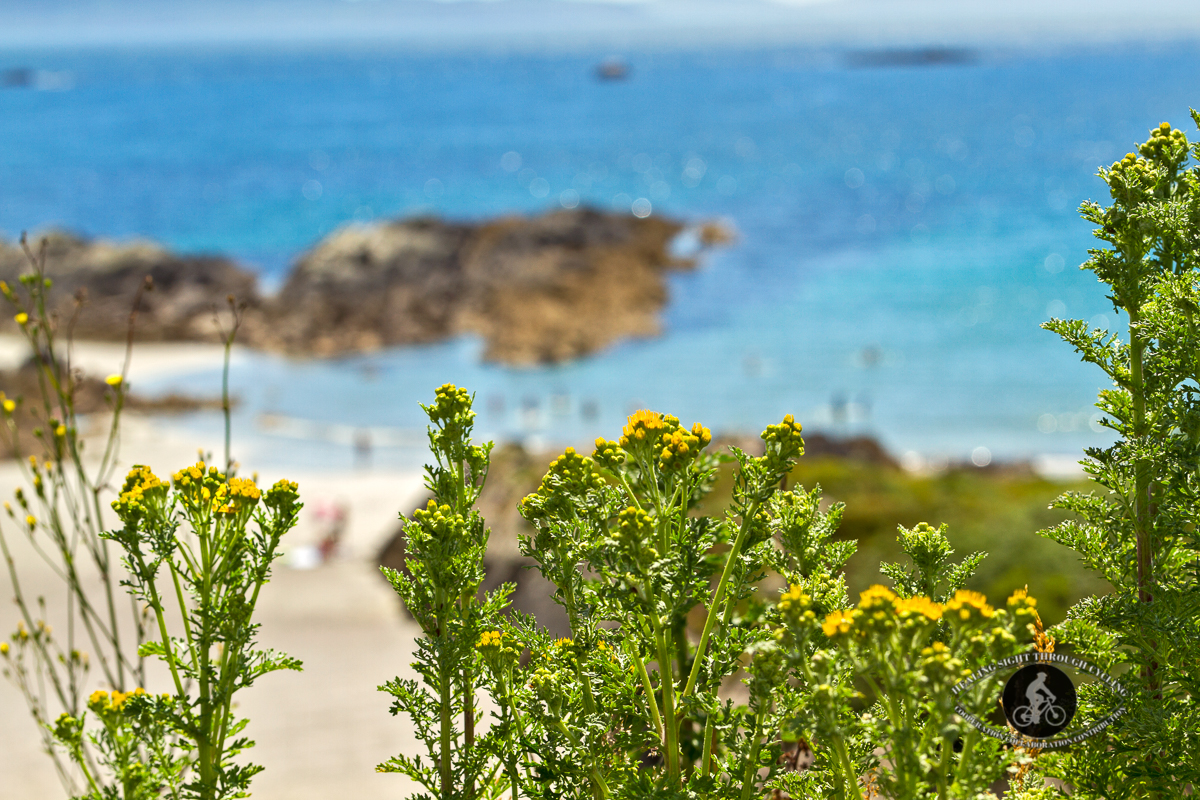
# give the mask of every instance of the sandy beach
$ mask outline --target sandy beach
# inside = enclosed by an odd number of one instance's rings
[[[375,688],[396,675],[412,675],[408,667],[415,627],[402,616],[395,594],[377,572],[373,556],[396,529],[398,512],[409,511],[424,496],[420,473],[383,471],[285,473],[275,468],[259,475],[268,484],[283,476],[298,481],[305,506],[299,525],[286,540],[287,549],[261,599],[256,618],[262,625],[260,645],[285,651],[304,661],[305,671],[270,674],[239,696],[243,711],[252,721],[247,733],[258,743],[248,757],[267,768],[253,783],[255,797],[302,800],[343,796],[377,798],[402,796],[409,787],[400,776],[376,774],[374,765],[401,751],[414,752],[408,724],[388,715],[389,698]],[[4,774],[4,800],[42,800],[62,795],[49,759],[40,753],[37,732],[15,687],[0,680],[0,774]],[[161,419],[129,415],[123,426],[120,476],[133,463],[149,464],[161,475],[193,462],[198,448],[219,453],[220,441],[198,441]],[[138,345],[130,381],[175,370],[188,371],[220,363],[220,348],[200,345]],[[62,608],[60,584],[4,519],[27,596],[45,595],[52,619]],[[290,566],[324,534],[319,512],[341,504],[347,524],[337,554],[327,563],[304,570]],[[78,344],[73,360],[92,374],[118,372],[124,349],[117,344]],[[0,464],[0,494],[8,498],[23,479],[17,463]],[[0,361],[11,363],[19,359],[18,341],[0,340]],[[16,625],[16,611],[6,603],[0,629],[6,639]],[[6,575],[0,581],[5,596],[10,590]]]

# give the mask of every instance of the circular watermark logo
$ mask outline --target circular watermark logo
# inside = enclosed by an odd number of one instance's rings
[[[1050,664],[1030,664],[1016,671],[1005,684],[1002,696],[1002,705],[1006,719],[1011,726],[1022,735],[1038,739],[1049,739],[1066,728],[1076,712],[1077,696],[1073,682],[1063,671]]]
[[[956,713],[970,724],[988,736],[1019,746],[1035,749],[1051,749],[1065,747],[1099,733],[1125,712],[1124,704],[1118,705],[1113,712],[1082,730],[1074,731],[1069,730],[1078,708],[1078,695],[1073,681],[1058,665],[1066,666],[1097,678],[1121,699],[1127,696],[1127,690],[1111,676],[1081,658],[1054,653],[1033,652],[1010,657],[980,668],[951,689],[957,698],[971,687],[1002,670],[1016,668],[1004,685],[1001,703],[1009,729],[1002,730],[989,724],[964,708],[961,702],[956,704]]]

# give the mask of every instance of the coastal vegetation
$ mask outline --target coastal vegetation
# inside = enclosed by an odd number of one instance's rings
[[[963,587],[987,557],[978,551],[956,561],[946,525],[900,526],[897,544],[904,557],[878,568],[892,586],[873,585],[851,604],[844,569],[857,544],[837,536],[846,507],[822,502],[822,488],[788,483],[804,449],[800,426],[790,415],[763,430],[761,456],[731,446],[732,482],[725,503],[710,502],[722,456],[706,452],[712,437],[705,427],[645,409],[630,416],[619,440],[598,439],[590,457],[569,449],[555,460],[519,510],[532,527],[521,543],[566,613],[571,636],[555,639],[526,614],[504,614],[512,584],[480,594],[489,532],[475,505],[487,477],[492,446],[471,443],[474,414],[469,393],[447,383],[426,410],[435,465],[427,469],[432,501],[408,521],[405,569],[384,571],[422,628],[417,665],[421,681],[392,681],[381,687],[416,725],[425,756],[399,755],[379,767],[413,777],[433,797],[682,797],[977,798],[1006,778],[1010,798],[1062,797],[1047,776],[1082,798],[1164,798],[1192,792],[1200,783],[1196,665],[1200,660],[1200,539],[1197,535],[1197,466],[1200,462],[1200,340],[1195,318],[1200,311],[1200,207],[1200,147],[1164,122],[1138,150],[1099,173],[1111,190],[1113,205],[1085,204],[1082,211],[1102,243],[1083,267],[1096,273],[1129,326],[1120,333],[1058,318],[1045,323],[1113,381],[1096,403],[1117,440],[1111,447],[1089,449],[1082,464],[1096,488],[1063,493],[1053,505],[1071,515],[1042,534],[1076,553],[1109,587],[1070,606],[1064,621],[1047,632],[1029,591],[1017,586],[1001,605]],[[1019,653],[1052,654],[1063,645],[1119,681],[1086,683],[1070,747],[1016,736],[1007,744],[966,723],[993,713],[999,687],[989,666]],[[486,691],[496,712],[489,728],[480,725],[478,694]],[[770,573],[785,585],[771,592]]]
[[[1087,451],[1082,464],[1091,482],[1060,494],[1051,513],[1026,509],[1053,488],[1030,474],[963,468],[932,476],[906,473],[891,464],[807,457],[802,426],[791,414],[765,427],[755,444],[718,446],[704,425],[641,409],[586,454],[567,448],[516,506],[526,525],[519,547],[550,587],[569,634],[556,637],[533,617],[510,609],[513,584],[484,587],[491,532],[479,508],[497,451],[473,440],[473,396],[445,383],[428,406],[430,501],[404,521],[404,561],[384,573],[421,629],[413,656],[417,679],[393,679],[380,687],[412,724],[424,752],[398,754],[378,767],[416,780],[429,800],[492,798],[833,798],[987,798],[1007,784],[1007,798],[1155,799],[1192,794],[1200,784],[1200,534],[1200,329],[1200,147],[1164,122],[1138,150],[1101,172],[1113,204],[1082,207],[1100,242],[1087,263],[1128,325],[1118,332],[1058,318],[1045,324],[1112,379],[1097,403],[1116,443]],[[254,610],[280,544],[300,509],[296,485],[283,480],[266,491],[236,474],[227,439],[223,467],[203,461],[162,480],[144,465],[131,470],[112,506],[121,526],[106,525],[100,497],[114,474],[117,437],[127,384],[121,373],[104,381],[113,421],[99,465],[82,457],[72,370],[59,359],[44,258],[27,251],[33,267],[18,289],[0,284],[40,371],[32,436],[42,453],[24,453],[14,398],[0,401],[30,491],[18,490],[0,535],[21,620],[0,653],[5,674],[19,687],[70,796],[92,799],[245,797],[257,768],[239,757],[249,745],[233,698],[270,670],[300,668],[296,659],[255,648]],[[993,736],[970,720],[996,720],[1000,677],[992,668],[1017,655],[1046,659],[1063,648],[1113,679],[1082,684],[1069,747],[1009,733]],[[39,605],[26,598],[8,546],[13,531],[30,540],[62,580],[71,621],[60,643]],[[1056,626],[1028,585],[1048,575],[1020,569],[1024,559],[1056,563],[1072,550],[1095,578],[1059,590],[1065,610]],[[1004,530],[1039,525],[1048,543],[1003,542]],[[879,552],[878,574],[850,565],[865,544]],[[164,693],[146,685],[151,658],[168,674]],[[898,525],[893,545],[877,532]]]
[[[0,281],[0,291],[15,310],[14,322],[28,341],[36,390],[18,398],[0,397],[8,449],[21,465],[26,482],[4,506],[10,522],[0,526],[0,543],[19,616],[14,634],[0,645],[0,669],[21,693],[68,797],[95,799],[147,800],[162,797],[214,800],[247,796],[251,779],[262,767],[234,759],[254,743],[242,734],[248,720],[237,717],[235,696],[269,671],[300,668],[299,660],[255,648],[254,610],[284,535],[295,525],[300,508],[296,484],[283,480],[264,491],[251,479],[238,477],[229,451],[227,391],[223,399],[227,428],[224,467],[198,462],[162,480],[146,466],[134,465],[111,505],[120,527],[110,528],[101,499],[116,475],[121,414],[127,403],[128,348],[123,372],[106,377],[101,390],[69,366],[69,342],[47,297],[54,283],[46,274],[47,243],[35,254],[21,242],[30,267],[16,287]],[[27,597],[11,547],[23,539],[61,581],[66,606],[48,611],[44,597]],[[80,425],[84,413],[96,410],[98,390],[112,415],[100,460],[85,457]],[[151,661],[159,662],[170,678],[159,692],[152,687]],[[129,348],[143,292],[138,290],[127,322]],[[234,329],[225,330],[227,367]],[[50,619],[62,623],[57,635]]]

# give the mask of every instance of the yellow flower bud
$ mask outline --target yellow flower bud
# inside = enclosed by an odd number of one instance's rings
[[[29,318],[28,314],[24,312],[19,312],[21,313],[16,314],[14,318],[18,325],[25,326],[28,322]]]
[[[116,387],[122,384],[123,380],[122,376],[119,374],[111,374],[105,378],[105,383],[110,386]]]

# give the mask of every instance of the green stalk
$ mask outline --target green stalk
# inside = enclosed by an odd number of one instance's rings
[[[154,610],[162,643],[164,648],[166,660],[170,669],[178,698],[184,699],[184,689],[175,662],[175,655],[166,626],[161,599],[158,595],[157,589],[153,581],[147,581],[147,588],[150,595],[151,606]],[[139,556],[138,561],[139,568],[143,573],[147,570],[144,563]],[[185,627],[187,627],[186,618],[186,609],[180,609],[185,615]]]
[[[440,729],[438,762],[441,797],[448,798],[451,794],[452,768],[451,759],[453,724],[451,711],[452,695],[452,679],[449,662],[443,653],[439,652],[440,665],[439,679]],[[435,600],[436,606],[436,636],[442,638],[446,636],[446,594],[440,587],[436,592]]]
[[[701,774],[707,776],[711,770],[711,758],[715,728],[713,721],[714,716],[711,712],[707,715],[704,733],[703,744],[703,752],[701,768]]]
[[[643,686],[647,699],[651,717],[660,741],[663,741],[663,723],[659,710],[652,684],[644,663],[640,658],[636,650],[636,645],[629,639],[628,642],[630,655]]]
[[[500,689],[498,693],[502,706],[502,722],[511,722],[513,727],[517,729],[519,740],[523,739],[513,705],[513,700],[508,676],[502,676],[500,680]],[[519,775],[515,755],[515,747],[508,754],[504,765],[510,779],[511,786],[510,793],[510,800],[519,800]]]
[[[654,629],[658,655],[660,687],[663,694],[662,710],[665,736],[665,753],[669,778],[673,786],[678,786],[681,778],[677,734],[678,723],[675,710],[675,695],[674,679],[670,656],[669,635],[660,624],[656,616],[653,612],[649,617]]]
[[[232,465],[231,452],[231,409],[229,391],[229,375],[232,345],[238,328],[237,309],[232,307],[231,301],[231,308],[234,318],[232,330],[225,338],[222,377],[222,409],[224,420],[224,443],[225,471],[228,476]]]
[[[951,754],[953,751],[953,742],[944,738],[942,740],[942,751],[940,763],[938,770],[937,781],[938,796],[939,800],[950,800],[947,779],[950,763]]]
[[[601,772],[597,767],[593,758],[589,766],[589,774],[594,784],[598,789],[601,797],[606,799],[611,797],[611,793]],[[579,740],[571,732],[565,725],[561,718],[555,718],[555,726],[560,732],[564,734],[576,749],[581,747]]]
[[[718,585],[715,590],[688,679],[680,698],[685,698],[691,694],[694,689],[710,636],[715,623],[718,611],[725,597],[733,567],[742,550],[750,529],[750,521],[757,512],[758,503],[756,501],[744,516],[734,543],[728,554]]]
[[[574,570],[574,564],[564,569],[559,585],[562,590],[572,636],[577,636],[581,628],[579,621],[576,601],[573,590],[572,576],[570,572]],[[595,714],[597,710],[591,685],[590,676],[577,666],[576,675],[582,685],[584,706],[586,712],[590,715]],[[552,548],[558,563],[564,565],[564,561],[560,545],[556,542]]]
[[[755,714],[752,732],[752,745],[750,754],[745,765],[742,790],[740,800],[749,800],[754,790],[754,779],[757,773],[757,760],[761,745],[761,733],[763,720],[766,714],[766,710],[760,710]]]
[[[859,785],[858,777],[855,773],[843,740],[840,736],[834,738],[833,744],[841,767],[840,783],[842,784],[842,793],[844,797],[852,797],[858,800],[863,800],[861,789]],[[847,782],[854,792],[852,796],[846,787]]]
[[[1147,588],[1151,578],[1152,568],[1149,509],[1150,465],[1146,459],[1140,458],[1135,461],[1135,484],[1133,502],[1137,568],[1138,593],[1140,602],[1150,602],[1151,598]],[[1134,436],[1139,437],[1146,435],[1146,402],[1144,382],[1144,360],[1145,341],[1138,335],[1137,324],[1140,318],[1139,310],[1136,306],[1128,309],[1130,338],[1130,379],[1134,419]]]
[[[176,599],[180,609],[181,615],[186,615],[187,611],[187,607],[175,565],[173,561],[168,560],[167,562],[172,578],[176,594]],[[190,653],[193,665],[198,664],[198,660],[194,642],[190,625],[184,624],[184,630]]]

